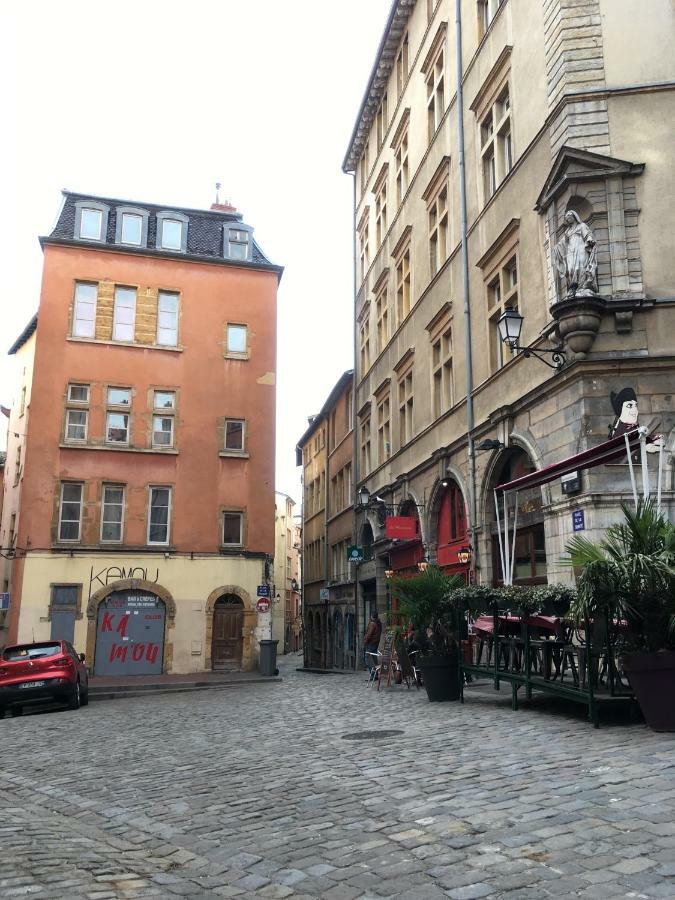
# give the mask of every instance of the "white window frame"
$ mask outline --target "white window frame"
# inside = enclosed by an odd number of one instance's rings
[[[66,408],[65,432],[64,437],[65,441],[69,443],[84,443],[87,441],[88,429],[88,409],[83,407],[81,408]],[[84,427],[84,435],[81,437],[74,437],[69,432],[70,427],[77,428]],[[72,413],[80,414],[84,414],[84,423],[74,423],[69,420]]]
[[[72,336],[82,338],[94,338],[96,329],[97,300],[98,288],[97,284],[89,282],[76,282],[73,305]],[[93,299],[90,297],[84,297],[85,289],[91,289],[93,292]],[[81,314],[86,311],[90,308],[94,311],[90,318]],[[85,323],[87,327],[78,326],[78,323]]]
[[[120,243],[125,245],[134,246],[142,246],[143,244],[144,221],[143,216],[138,213],[130,212],[121,212],[120,237]],[[130,220],[131,218],[139,221],[139,229],[138,240],[130,240],[125,237],[125,221]]]
[[[112,340],[128,343],[134,342],[135,338],[136,313],[137,303],[137,289],[133,287],[121,285],[116,285],[114,295],[113,331],[112,336]],[[132,323],[120,321],[123,317],[120,311],[132,309]],[[119,329],[125,329],[131,327],[131,337],[122,337],[117,333]],[[130,305],[123,305],[120,300],[126,299],[133,294],[133,303]]]
[[[101,505],[100,539],[101,543],[119,544],[123,542],[125,518],[125,511],[126,491],[124,485],[116,484],[104,484],[102,488]],[[117,522],[110,522],[106,523],[105,515],[106,505],[106,493],[108,489],[120,491],[122,495],[121,504],[109,504],[114,506],[121,505],[121,516],[119,524],[120,532],[120,536],[116,539],[104,537],[104,524],[111,524],[117,525]]]
[[[237,418],[227,418],[225,422],[223,442],[224,442],[224,450],[233,453],[241,453],[246,452],[246,420]],[[237,423],[241,424],[241,436],[242,444],[241,448],[233,448],[227,446],[227,426],[231,423]]]
[[[221,527],[221,546],[226,547],[241,547],[244,543],[244,513],[237,510],[222,510]],[[238,517],[239,521],[239,542],[225,542],[225,516]]]
[[[111,446],[129,446],[131,437],[131,417],[132,395],[131,388],[108,386],[106,389],[106,412],[105,435],[105,443]],[[126,441],[109,440],[109,419],[110,415],[126,415],[128,420],[126,430]],[[129,404],[111,402],[109,395],[111,390],[129,391]]]
[[[167,546],[170,542],[170,538],[172,519],[172,496],[173,494],[172,487],[167,485],[149,485],[148,507],[147,528],[147,544],[154,546]],[[152,522],[152,504],[153,492],[163,490],[168,491],[167,519],[166,528],[166,540],[160,541],[154,541],[150,540],[150,534]]]
[[[160,235],[160,249],[178,252],[182,249],[183,243],[183,231],[185,224],[182,220],[168,216],[161,220]],[[178,246],[170,245],[165,242],[165,227],[167,224],[178,225],[180,229],[179,235]]]
[[[158,294],[157,315],[157,323],[156,342],[158,346],[174,347],[178,346],[178,332],[180,305],[180,296],[179,292],[159,290]],[[161,308],[164,300],[170,298],[175,300],[176,307],[175,311]],[[162,318],[164,316],[170,316],[175,317],[175,325],[173,328],[162,323],[167,320]],[[166,336],[161,332],[173,333],[173,340],[165,340]]]
[[[63,543],[76,543],[81,541],[83,507],[84,503],[84,482],[61,482],[59,505],[58,540]],[[64,489],[71,486],[76,486],[80,488],[79,511],[79,516],[77,520],[72,519],[63,520],[63,510],[64,502],[71,503],[76,502],[72,500],[64,501]],[[61,535],[64,522],[73,522],[77,521],[77,537],[73,538],[65,538]]]
[[[69,404],[88,405],[90,401],[90,385],[83,383],[73,382],[68,384],[68,390],[67,401]],[[80,399],[72,397],[71,393],[71,389],[76,387],[79,388],[85,388],[87,394],[86,399]]]
[[[170,415],[160,415],[156,413],[153,416],[152,441],[152,445],[154,449],[174,449],[174,433],[175,425],[174,416]],[[163,428],[158,428],[158,423],[160,424],[165,421],[170,422],[170,429],[167,433]],[[163,435],[168,433],[169,439],[168,443],[157,440],[157,435]]]
[[[101,209],[87,206],[83,206],[80,211],[78,237],[83,240],[98,241],[99,243],[102,239],[102,234],[104,215]],[[98,232],[96,236],[87,235],[83,234],[83,221],[88,213],[96,214],[98,217]]]
[[[248,324],[229,322],[226,325],[226,355],[231,357],[244,358],[248,356]],[[244,350],[236,350],[230,348],[230,329],[243,329],[245,337],[245,346]]]

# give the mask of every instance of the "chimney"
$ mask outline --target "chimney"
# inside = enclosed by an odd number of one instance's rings
[[[212,203],[209,210],[232,214],[237,212],[237,210],[228,200],[224,203]]]
[[[216,189],[216,195],[215,202],[211,204],[210,210],[226,213],[237,213],[236,207],[234,207],[228,199],[222,204],[220,203],[219,192],[222,184],[218,181],[215,185]]]

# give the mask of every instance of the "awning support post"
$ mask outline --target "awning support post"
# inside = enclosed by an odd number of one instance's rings
[[[494,489],[494,497],[498,534],[498,538],[500,555],[500,559],[502,570],[502,575],[505,582],[506,577],[506,573],[504,559],[504,553],[501,528],[501,520],[499,510],[497,491]]]
[[[640,450],[641,458],[642,480],[642,485],[643,499],[646,500],[650,497],[650,486],[647,457],[646,444],[646,430],[640,429]]]
[[[630,476],[633,495],[635,508],[638,509],[638,498],[636,482],[628,433],[624,433],[624,437],[628,462],[629,466]]]
[[[518,493],[516,490],[514,497],[515,506],[514,513],[513,534],[513,538],[511,556],[511,560],[509,570],[509,579],[508,584],[513,585],[513,577],[515,556],[516,544],[516,536],[518,512]]]
[[[661,505],[662,483],[663,460],[664,452],[664,443],[662,438],[659,443],[658,473],[657,480],[657,515],[661,515]]]
[[[504,513],[504,554],[506,566],[506,569],[504,573],[504,585],[510,585],[510,554],[509,529],[508,493],[503,491]]]

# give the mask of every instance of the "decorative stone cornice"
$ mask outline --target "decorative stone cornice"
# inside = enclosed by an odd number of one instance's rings
[[[393,0],[392,8],[375,59],[368,84],[356,121],[342,167],[344,172],[354,172],[368,138],[372,124],[387,86],[388,80],[394,64],[397,50],[411,14],[417,0]]]

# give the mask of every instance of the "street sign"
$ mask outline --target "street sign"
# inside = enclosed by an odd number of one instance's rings
[[[348,546],[347,553],[347,560],[350,562],[356,562],[358,563],[363,562],[364,557],[363,554],[363,548],[359,546]]]
[[[8,610],[10,603],[10,594],[6,592],[2,592],[4,593],[0,593],[0,610]]]
[[[269,611],[270,607],[270,600],[262,596],[257,602],[256,607],[257,611],[263,613]]]
[[[329,600],[329,589],[327,588],[321,588],[319,592],[319,598],[321,601],[325,601]]]
[[[270,586],[267,584],[262,584],[257,586],[257,597],[265,597],[269,598],[270,594]]]
[[[573,510],[572,517],[573,531],[576,532],[585,530],[585,515],[584,510]]]

